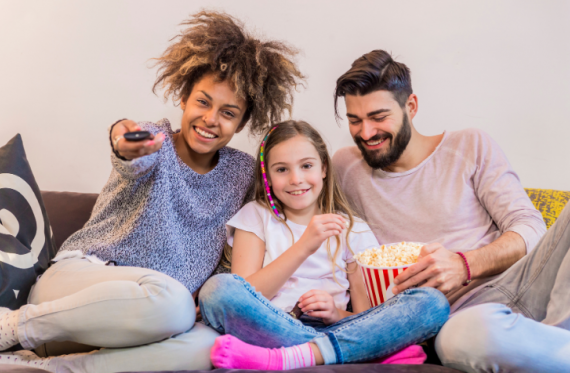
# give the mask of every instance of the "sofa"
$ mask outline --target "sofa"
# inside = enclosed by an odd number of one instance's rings
[[[68,237],[83,226],[89,217],[98,195],[94,194],[65,192],[49,192],[43,191],[42,195],[53,232],[56,245],[58,249]],[[459,371],[438,365],[438,360],[431,346],[427,344],[425,348],[428,354],[428,360],[426,364],[420,365],[391,365],[369,364],[324,366],[295,370],[300,373],[318,372],[322,373],[367,372],[404,373],[420,372],[431,373],[451,373]],[[570,198],[570,192],[565,192],[541,189],[527,189],[526,191],[536,207],[540,210],[548,227],[552,225]],[[0,372],[29,373],[38,373],[46,371],[31,368],[0,364]],[[216,372],[223,372],[228,371],[220,369]],[[241,370],[232,370],[232,372],[241,372]]]

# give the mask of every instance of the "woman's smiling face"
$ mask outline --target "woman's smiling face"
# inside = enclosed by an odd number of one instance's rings
[[[289,211],[299,216],[305,212],[314,214],[319,196],[323,187],[323,180],[326,176],[326,169],[323,165],[315,146],[305,137],[300,134],[288,140],[275,145],[267,156],[269,182],[275,195],[284,205],[285,212]]]
[[[181,133],[187,144],[194,152],[205,155],[214,154],[231,140],[234,134],[243,128],[242,121],[246,108],[246,102],[237,96],[228,81],[217,81],[215,74],[207,74],[195,84],[189,97],[181,102],[181,107],[184,111],[181,126]]]

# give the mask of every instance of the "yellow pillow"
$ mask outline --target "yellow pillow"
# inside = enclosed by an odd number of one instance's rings
[[[534,205],[541,213],[548,229],[554,223],[566,204],[570,197],[570,192],[547,189],[530,189],[524,188]]]

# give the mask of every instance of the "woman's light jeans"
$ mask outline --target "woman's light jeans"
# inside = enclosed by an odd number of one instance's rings
[[[408,290],[381,305],[354,316],[347,317],[332,325],[324,325],[320,319],[304,316],[297,320],[273,305],[245,280],[237,275],[224,274],[212,277],[204,285],[200,293],[200,307],[205,323],[222,334],[230,334],[245,342],[259,346],[271,348],[287,347],[313,341],[317,344],[326,364],[337,364],[363,362],[393,353],[405,347],[422,341],[435,335],[447,319],[449,312],[449,305],[444,295],[435,289],[421,288]]]
[[[436,350],[444,365],[469,372],[570,372],[570,204],[567,204],[555,223],[542,238],[532,252],[468,299],[444,326],[436,339]]]
[[[20,310],[18,333],[22,346],[27,349],[34,349],[55,342],[65,341],[106,348],[87,353],[73,354],[56,357],[51,364],[66,372],[104,372],[162,370],[207,369],[211,367],[209,352],[218,333],[201,324],[195,324],[195,308],[192,295],[182,284],[168,276],[152,270],[133,267],[115,267],[92,263],[84,259],[66,259],[52,265],[38,281],[30,295],[30,304],[23,306]],[[74,351],[60,351],[68,354]]]

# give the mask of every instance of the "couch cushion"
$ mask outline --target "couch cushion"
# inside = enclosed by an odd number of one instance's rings
[[[21,136],[17,135],[0,149],[0,270],[1,274],[0,283],[0,306],[12,309],[17,309],[27,302],[28,294],[38,275],[47,269],[50,261],[57,252],[52,237],[49,220],[43,203],[41,194],[26,157]]]
[[[98,194],[79,193],[69,192],[60,192],[42,191],[42,194],[47,212],[51,223],[56,247],[59,249],[64,241],[72,234],[82,228],[89,218],[97,198]]]
[[[566,191],[553,190],[549,189],[533,189],[527,188],[526,191],[534,205],[541,213],[548,229],[554,223],[566,204],[570,198],[570,192]]]

